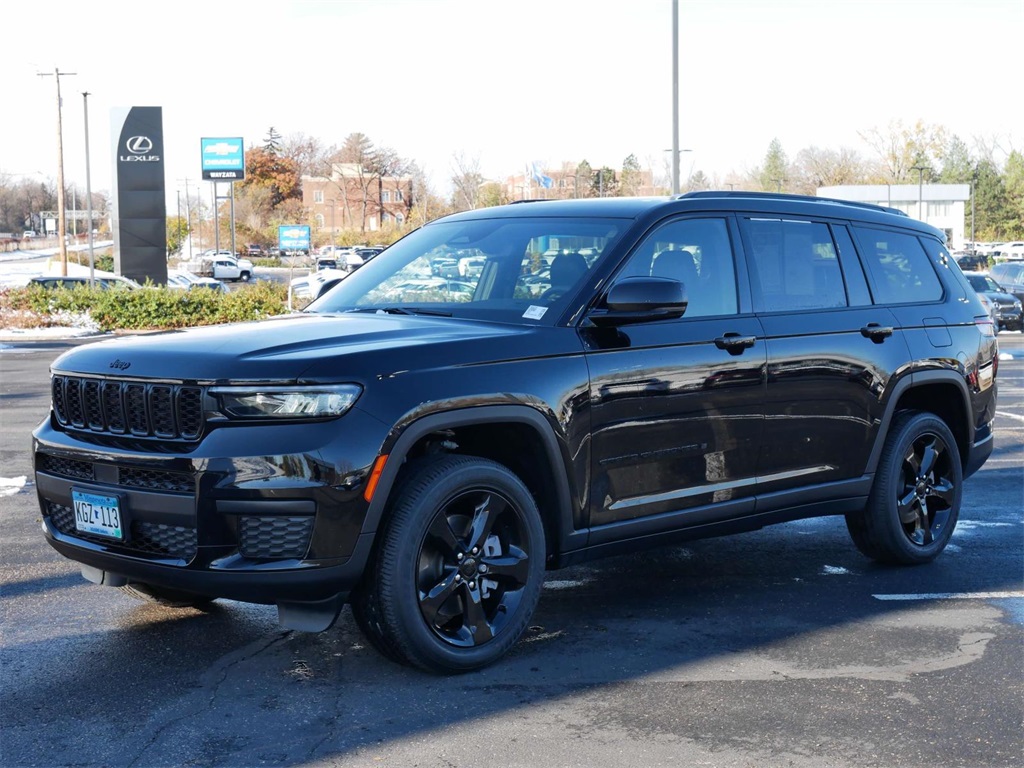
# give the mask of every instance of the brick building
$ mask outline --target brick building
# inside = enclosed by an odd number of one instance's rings
[[[302,176],[303,205],[312,218],[314,227],[332,235],[345,230],[375,231],[390,226],[402,226],[408,218],[413,204],[413,181],[411,176],[381,176],[370,173],[355,163],[337,163],[332,166],[330,177]]]

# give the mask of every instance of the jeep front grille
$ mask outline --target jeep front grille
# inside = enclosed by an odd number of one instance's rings
[[[193,386],[160,384],[54,375],[52,381],[52,396],[53,410],[58,422],[66,428],[118,435],[172,439],[195,440],[200,437],[204,423],[202,388]]]

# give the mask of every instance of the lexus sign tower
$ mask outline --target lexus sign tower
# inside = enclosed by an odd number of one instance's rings
[[[166,210],[162,120],[162,107],[113,108],[111,113],[115,180],[112,221],[116,273],[140,282],[149,279],[163,285],[167,279],[166,240]]]

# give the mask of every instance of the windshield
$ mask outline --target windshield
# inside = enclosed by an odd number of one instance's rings
[[[463,317],[530,324],[553,324],[603,254],[608,252],[626,227],[627,221],[611,219],[541,218],[506,218],[433,223],[417,230],[365,264],[307,307],[306,311],[322,313],[373,311]]]
[[[1002,288],[989,277],[985,275],[968,275],[968,280],[975,291],[1002,292]]]

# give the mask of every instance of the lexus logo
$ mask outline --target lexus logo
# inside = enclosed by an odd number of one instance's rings
[[[153,149],[153,143],[151,139],[145,136],[133,136],[127,140],[126,145],[127,150],[134,154],[145,154],[149,152]]]

